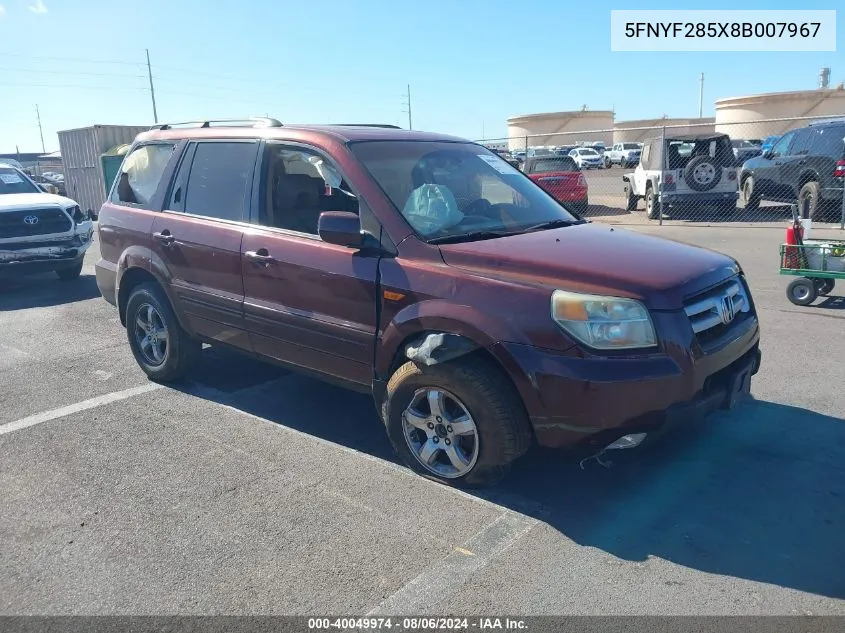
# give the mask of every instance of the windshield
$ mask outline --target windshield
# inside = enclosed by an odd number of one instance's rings
[[[0,167],[0,195],[5,194],[37,193],[42,191],[27,179],[18,171],[10,167]]]
[[[623,145],[623,149],[626,150],[635,150],[640,149],[640,145],[635,143],[624,143]]]
[[[526,173],[532,174],[554,172],[575,172],[580,171],[575,161],[571,157],[563,156],[562,157],[546,158],[531,161],[528,166]]]
[[[597,154],[599,153],[592,149],[582,149],[578,150],[579,155],[584,155],[588,156],[599,155]]]
[[[418,141],[367,141],[350,144],[350,149],[417,233],[425,239],[440,239],[466,235],[466,240],[473,239],[472,232],[504,234],[517,233],[547,222],[563,221],[575,223],[580,221],[525,175],[485,148],[469,143]]]
[[[758,147],[757,145],[749,141],[745,140],[733,140],[731,145],[735,148],[750,148],[757,149]]]

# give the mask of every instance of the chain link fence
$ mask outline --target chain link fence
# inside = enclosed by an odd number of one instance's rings
[[[528,174],[546,174],[535,179],[539,184],[565,182],[567,173],[580,172],[586,181],[588,202],[585,214],[582,207],[576,210],[594,221],[622,224],[648,223],[681,225],[685,224],[781,225],[791,218],[791,205],[797,204],[801,215],[824,227],[845,229],[845,113],[840,120],[831,116],[760,120],[740,123],[672,125],[559,132],[477,141],[501,153]]]

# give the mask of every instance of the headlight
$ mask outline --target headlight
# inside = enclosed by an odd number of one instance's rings
[[[595,349],[627,349],[652,347],[656,345],[656,334],[648,311],[642,303],[632,299],[584,294],[555,290],[551,297],[551,315],[555,322],[580,342]]]
[[[67,211],[71,216],[73,218],[74,222],[78,224],[88,220],[88,214],[82,211],[79,206],[75,206],[68,209]]]

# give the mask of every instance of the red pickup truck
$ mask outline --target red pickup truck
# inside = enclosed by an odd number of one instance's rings
[[[289,126],[272,119],[160,126],[137,136],[98,218],[101,258],[95,266],[102,296],[117,307],[136,361],[153,381],[178,381],[201,356],[202,343],[223,346],[371,394],[396,452],[416,471],[453,485],[493,484],[533,443],[553,447],[585,446],[592,450],[634,446],[664,426],[731,406],[746,393],[760,363],[758,320],[740,264],[723,254],[580,220],[524,174],[482,146],[463,139],[384,126]]]

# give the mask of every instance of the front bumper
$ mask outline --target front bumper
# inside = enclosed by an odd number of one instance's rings
[[[11,244],[0,244],[0,276],[11,276],[61,270],[73,267],[81,263],[93,239],[93,232],[89,231],[69,238],[39,242],[22,242]]]
[[[760,368],[759,327],[757,318],[749,318],[726,333],[721,339],[708,342],[706,350],[698,343],[683,313],[654,313],[655,326],[661,334],[662,352],[637,356],[593,357],[578,353],[561,353],[518,344],[500,343],[492,349],[514,380],[532,424],[538,444],[556,449],[584,445],[604,447],[626,434],[657,431],[669,423],[686,420],[697,415],[705,416],[726,403],[731,381],[742,366],[751,367],[753,375]]]

